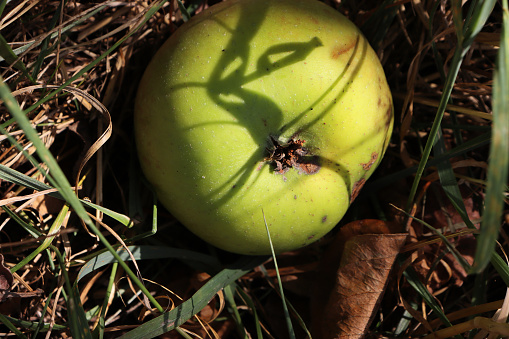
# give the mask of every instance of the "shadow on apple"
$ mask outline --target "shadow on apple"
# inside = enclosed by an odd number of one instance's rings
[[[238,171],[221,186],[209,193],[210,200],[215,204],[220,205],[231,199],[235,194],[233,188],[218,198],[218,194],[229,187],[238,187],[245,184],[257,167],[271,165],[263,161],[267,154],[267,148],[271,146],[270,136],[277,138],[284,135],[288,138],[293,137],[287,133],[299,123],[303,125],[298,131],[304,131],[328,114],[334,105],[347,91],[358,72],[361,68],[368,48],[367,41],[358,36],[346,66],[327,90],[308,107],[298,114],[289,123],[283,124],[283,113],[278,105],[269,97],[261,93],[245,88],[244,85],[281,69],[305,60],[313,50],[324,46],[317,36],[305,42],[283,43],[269,47],[257,61],[255,71],[247,74],[251,40],[257,34],[257,30],[266,15],[264,11],[250,11],[243,6],[239,22],[243,22],[243,26],[253,27],[249,32],[244,31],[240,35],[236,28],[232,29],[216,19],[216,22],[231,33],[231,39],[225,48],[211,75],[206,82],[185,82],[171,87],[175,90],[196,87],[205,88],[211,100],[235,117],[236,122],[226,121],[209,122],[193,125],[189,129],[215,124],[237,124],[246,128],[253,139],[259,147]],[[351,193],[355,183],[351,183],[346,168],[333,160],[318,156],[321,167],[329,167],[341,174]],[[313,107],[324,99],[333,90],[338,91],[338,95],[320,112],[314,115],[314,119],[305,123],[300,122]],[[270,117],[260,125],[260,117],[254,113],[260,111],[266,111],[271,112]],[[335,86],[348,75],[345,85],[341,90]],[[281,54],[285,55],[275,61],[270,60]],[[355,58],[359,61],[352,65]],[[348,69],[354,67],[353,71]]]

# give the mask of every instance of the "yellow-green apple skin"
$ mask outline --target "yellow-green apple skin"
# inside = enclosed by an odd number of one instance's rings
[[[317,241],[337,224],[364,183],[379,164],[388,145],[393,123],[392,97],[382,68],[376,55],[356,26],[331,7],[314,0],[229,0],[206,9],[181,26],[165,43],[153,58],[140,83],[135,106],[135,135],[141,166],[162,204],[187,228],[206,241],[224,250],[244,254],[269,254],[271,250],[266,224],[276,253],[293,250]],[[307,152],[303,166],[283,167],[276,160],[273,138],[277,144],[300,144]]]

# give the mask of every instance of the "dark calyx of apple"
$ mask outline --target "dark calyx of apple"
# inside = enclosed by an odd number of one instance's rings
[[[281,174],[286,173],[290,168],[294,168],[298,169],[300,173],[309,174],[314,174],[318,172],[320,168],[319,158],[309,153],[307,149],[303,147],[305,140],[292,138],[286,143],[280,143],[277,139],[270,135],[270,140],[273,146],[265,148],[270,155],[263,160],[272,164],[275,172]]]

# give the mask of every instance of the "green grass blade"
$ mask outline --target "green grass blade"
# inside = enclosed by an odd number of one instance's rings
[[[58,214],[49,230],[47,235],[40,246],[38,246],[36,250],[32,252],[21,260],[20,262],[10,269],[13,274],[15,272],[27,264],[32,260],[40,253],[50,246],[55,237],[50,235],[58,232],[63,224],[69,209],[68,205],[64,205],[59,214]]]
[[[131,218],[123,214],[114,211],[104,207],[85,200],[80,200],[80,201],[83,205],[88,206],[88,207],[99,211],[117,221],[129,228],[133,226],[133,222]]]
[[[171,311],[163,314],[143,324],[120,337],[122,339],[147,339],[156,337],[174,329],[181,325],[206,306],[209,302],[219,291],[247,273],[251,271],[254,267],[261,265],[268,257],[243,256],[232,266],[223,270],[214,276],[189,299]]]
[[[459,71],[464,54],[462,49],[457,48],[453,56],[449,72],[447,76],[439,106],[432,126],[430,131],[428,140],[424,149],[411,189],[407,202],[406,210],[410,211],[416,195],[418,187],[433,147],[435,143],[435,139],[438,133],[444,113],[454,85],[455,80]]]
[[[180,12],[181,10],[183,21],[186,22],[191,18],[191,17],[189,13],[185,7],[181,0],[177,0],[177,2]]]
[[[22,327],[27,330],[38,330],[41,332],[46,332],[49,330],[58,331],[67,330],[68,328],[67,327],[60,324],[56,324],[44,323],[43,322],[42,327],[40,322],[21,320],[7,316],[3,316],[3,319],[6,319],[15,326]],[[0,316],[2,316],[1,313]]]
[[[10,64],[15,68],[19,70],[34,84],[34,79],[32,78],[23,62],[20,59],[19,61],[17,56],[12,49],[5,39],[1,33],[0,36],[0,55],[6,62]]]
[[[496,3],[496,0],[477,0],[479,1],[474,1],[469,9],[471,16],[470,18],[467,18],[467,23],[464,27],[464,33],[463,48],[466,49],[470,48],[475,38],[485,25]]]
[[[507,286],[509,286],[509,267],[504,259],[497,253],[494,254],[491,259],[491,263],[506,285]]]
[[[15,325],[11,322],[9,318],[5,316],[0,313],[0,323],[2,323],[15,334],[19,338],[27,338],[22,332],[17,329]]]
[[[4,165],[0,164],[0,179],[2,179],[12,183],[18,185],[39,191],[54,189],[54,187],[50,186],[19,172]],[[48,195],[58,198],[62,199],[61,195],[55,192],[56,193],[49,193]]]
[[[87,339],[92,339],[92,337],[87,321],[85,313],[80,298],[79,293],[76,288],[72,286],[68,275],[64,258],[56,247],[51,245],[51,248],[54,252],[61,269],[65,283],[65,289],[67,293],[67,308],[69,327],[73,338],[78,339],[84,338]]]
[[[411,266],[404,271],[403,275],[406,277],[407,281],[431,309],[436,316],[440,319],[445,326],[452,326],[452,325],[440,306],[424,284],[420,280],[417,274]]]
[[[280,276],[276,257],[271,238],[269,229],[266,221],[265,216],[262,209],[263,217],[270,246],[273,260],[274,261],[275,269],[278,281],[279,291],[283,305],[284,314],[290,339],[295,339],[295,334],[292,323],[288,308],[284,294],[284,290],[282,284]]]
[[[398,208],[401,212],[405,214],[410,218],[418,222],[427,228],[440,238],[442,242],[449,250],[455,258],[458,263],[466,270],[470,269],[470,265],[468,263],[454,246],[454,245],[450,243],[446,236],[444,236],[442,232],[439,231],[431,225],[420,219],[413,216]]]
[[[41,182],[15,170],[0,164],[0,179],[2,179],[17,185],[39,191],[55,189],[54,187]],[[80,200],[81,203],[91,208],[99,211],[128,227],[132,227],[132,220],[126,215],[119,213],[85,200]],[[63,196],[57,191],[53,192],[49,192],[47,195],[58,199],[64,200]]]
[[[425,169],[431,166],[435,166],[441,162],[447,159],[462,155],[468,152],[489,144],[491,140],[491,131],[469,140],[465,142],[461,145],[445,152],[428,161],[424,166]],[[368,181],[362,191],[377,191],[390,185],[401,179],[409,176],[417,172],[419,166],[413,166],[415,167],[406,168],[402,170],[386,175],[382,178],[372,181],[373,182]]]
[[[235,282],[227,286],[223,290],[226,302],[229,304],[229,308],[231,308],[230,312],[236,324],[237,331],[240,338],[249,339],[246,333],[245,328],[242,323],[242,319],[237,306],[234,296],[237,286]]]
[[[25,229],[32,237],[36,238],[44,234],[28,223],[22,218],[17,214],[9,208],[5,206],[2,206],[2,208],[9,216],[9,217],[19,225]]]
[[[448,198],[462,218],[462,219],[468,227],[474,229],[474,224],[470,220],[457,182],[456,177],[451,164],[449,160],[445,160],[437,164],[438,172],[441,185]],[[442,131],[438,129],[437,136],[437,141],[433,148],[436,155],[440,155],[446,152],[445,144],[443,137]]]
[[[158,226],[158,220],[157,222],[158,214],[158,204],[157,197],[155,193],[153,193],[152,215],[151,222],[152,225],[151,230],[145,232],[140,234],[138,234],[127,240],[127,242],[132,243],[136,242],[136,241],[155,235],[157,232]],[[132,215],[144,215],[144,213],[143,212],[139,214],[133,213],[133,209],[130,209],[129,212]],[[142,218],[143,220],[146,218]]]
[[[94,336],[100,339],[104,338],[105,321],[107,306],[115,283],[115,279],[118,269],[118,263],[113,263],[111,271],[110,276],[107,287],[100,313],[99,318],[98,324],[94,332]]]
[[[136,260],[160,259],[165,258],[175,258],[192,265],[192,263],[201,263],[200,267],[205,268],[218,267],[217,259],[208,255],[193,251],[162,246],[154,246],[143,245],[139,246],[129,246],[128,248]],[[77,281],[80,281],[83,277],[92,272],[117,261],[116,257],[109,252],[105,252],[98,255],[86,263],[80,270],[78,274]],[[118,256],[124,261],[131,261],[131,256],[123,247],[117,251]]]
[[[256,338],[261,339],[263,339],[262,329],[260,323],[260,322],[256,308],[256,307],[253,301],[250,296],[246,294],[246,293],[242,288],[238,287],[237,290],[239,294],[242,298],[246,304],[251,310],[253,314],[253,320],[255,324],[256,330]]]
[[[496,245],[496,241],[498,237],[504,208],[504,194],[507,183],[509,163],[509,53],[509,10],[507,4],[507,0],[505,0],[503,11],[503,25],[501,35],[500,48],[498,52],[493,85],[493,135],[490,151],[485,202],[485,209],[475,256],[475,262],[471,272],[476,273],[481,272],[490,261]]]
[[[411,314],[406,310],[405,310],[399,320],[394,331],[394,336],[397,337],[404,337],[404,335],[408,330],[410,325],[413,318]],[[409,302],[409,303],[414,310],[418,308],[414,307],[415,303]]]
[[[49,45],[50,37],[47,37],[41,44],[41,48],[40,52],[36,61],[33,65],[31,72],[32,72],[32,77],[36,78],[38,73],[39,73],[45,58],[57,47],[57,44],[50,46]]]
[[[32,68],[32,77],[36,79],[42,66],[43,62],[47,55],[48,55],[55,49],[59,46],[60,42],[53,43],[50,47],[51,36],[48,36],[42,41],[41,45],[40,52]],[[48,25],[47,31],[52,31],[58,23],[62,9],[64,5],[64,2],[60,2],[59,6],[58,6],[56,11]]]

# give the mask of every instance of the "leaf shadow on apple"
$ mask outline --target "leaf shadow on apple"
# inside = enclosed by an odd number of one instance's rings
[[[221,185],[209,193],[209,201],[218,206],[234,197],[238,188],[247,183],[253,172],[258,171],[255,180],[260,176],[262,167],[268,165],[285,177],[276,164],[268,158],[274,139],[281,141],[297,140],[300,134],[327,115],[333,107],[347,91],[363,64],[368,46],[367,41],[358,36],[351,50],[347,65],[325,91],[308,107],[299,113],[289,122],[283,125],[283,111],[270,97],[259,92],[248,89],[245,85],[284,68],[306,60],[313,50],[323,47],[322,41],[316,36],[305,42],[283,43],[271,46],[258,58],[255,70],[249,73],[250,44],[265,16],[263,11],[250,12],[244,9],[238,22],[244,22],[243,27],[253,27],[248,31],[240,31],[214,19],[219,24],[231,33],[231,37],[209,78],[204,82],[185,82],[172,86],[173,90],[201,87],[205,89],[212,100],[235,118],[236,122],[228,121],[217,121],[200,123],[187,127],[189,130],[205,126],[235,124],[244,127],[259,147],[238,170]],[[355,191],[358,183],[352,183],[345,167],[336,161],[320,156],[312,156],[315,150],[306,144],[305,150],[315,161],[318,166],[331,168],[342,176],[350,192]],[[333,91],[339,93],[319,113],[315,112],[311,121],[301,122],[309,113]],[[256,112],[270,112],[263,120]],[[345,84],[342,89],[336,87],[342,80]],[[300,169],[299,173],[307,173]],[[303,126],[296,130],[297,125]]]

